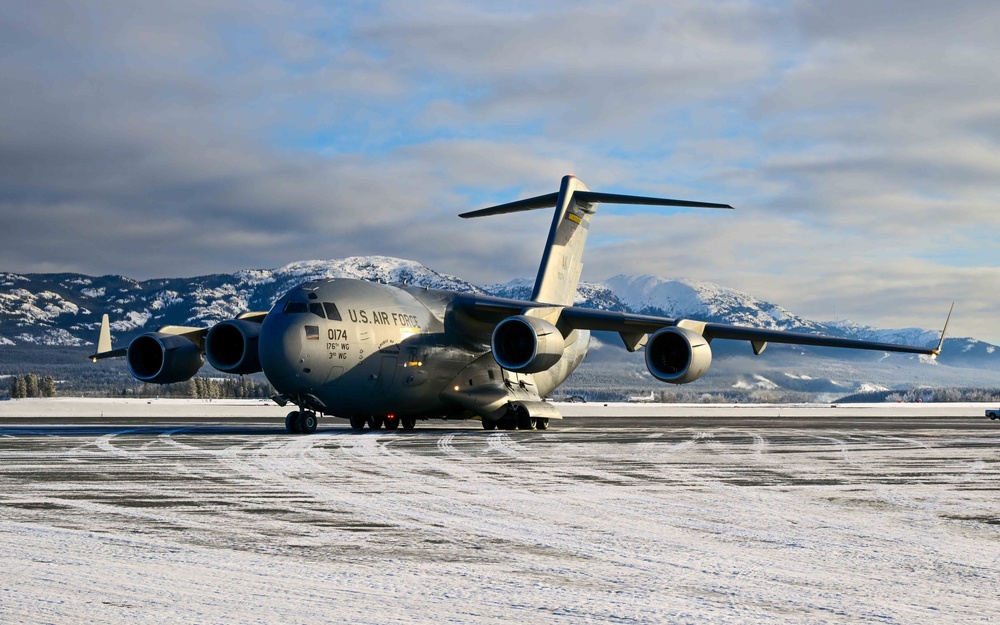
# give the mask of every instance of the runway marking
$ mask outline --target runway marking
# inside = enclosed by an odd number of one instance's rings
[[[885,438],[888,440],[897,440],[913,446],[918,447],[925,449],[931,449],[928,445],[917,440],[910,438],[906,438],[894,436],[889,436]]]
[[[487,438],[488,449],[485,453],[491,451],[510,456],[518,456],[522,455],[520,446],[514,442],[509,435],[499,432],[493,432]]]
[[[127,429],[104,435],[98,438],[94,443],[98,448],[114,456],[133,460],[141,458],[140,454],[123,450],[113,445],[112,440],[119,436],[127,434],[134,433],[137,429]]]
[[[453,445],[455,434],[447,434],[438,439],[437,444],[438,449],[443,453],[449,456],[457,456],[462,455]]]

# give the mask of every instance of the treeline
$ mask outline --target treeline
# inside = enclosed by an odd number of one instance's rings
[[[641,398],[641,402],[656,403],[713,404],[728,403],[753,404],[790,403],[807,403],[815,401],[816,394],[804,392],[784,390],[742,390],[738,389],[722,391],[686,390],[650,390],[649,388],[629,387],[622,389],[599,389],[589,386],[567,385],[558,389],[551,397],[557,401],[577,401],[581,399],[590,402],[617,402],[638,401],[632,398]],[[648,398],[652,391],[652,399]]]
[[[57,393],[55,380],[50,376],[41,376],[31,373],[14,376],[10,384],[8,394],[13,399],[35,398],[46,397],[55,397]]]
[[[1000,388],[940,388],[938,389],[918,389],[877,391],[854,394],[835,400],[839,403],[911,403],[934,402],[942,403],[965,402],[989,402],[1000,403]]]
[[[654,390],[649,400],[650,388],[598,389],[588,386],[577,386],[567,384],[551,395],[555,401],[621,402],[640,397],[644,402],[659,403],[685,403],[710,404],[729,403],[754,404],[813,403],[825,398],[823,402],[840,403],[920,403],[925,402],[948,403],[962,402],[977,403],[991,402],[1000,404],[1000,388],[922,388],[875,391],[858,393],[830,400],[828,394],[822,394],[775,389],[771,390],[740,390],[736,389],[725,391],[671,390]]]
[[[265,399],[274,395],[275,391],[269,383],[249,377],[217,378],[196,377],[184,382],[165,385],[139,383],[131,380],[123,383],[108,382],[104,383],[91,382],[85,385],[69,382],[56,382],[52,376],[31,373],[11,376],[7,394],[12,399],[56,397],[61,387],[71,396],[108,397],[139,397],[143,398],[162,397],[205,399]]]
[[[109,388],[105,395],[111,397],[164,397],[206,399],[267,399],[276,393],[268,382],[260,382],[248,377],[218,379],[214,378],[195,377],[185,382],[164,385],[146,384],[122,387],[116,392]]]

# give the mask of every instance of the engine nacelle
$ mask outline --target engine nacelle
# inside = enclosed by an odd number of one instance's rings
[[[251,321],[235,319],[218,323],[208,331],[205,342],[205,354],[208,361],[213,367],[225,373],[244,375],[262,371],[258,348],[258,340],[261,324]]]
[[[653,376],[662,381],[675,384],[691,383],[701,377],[711,365],[712,357],[710,346],[707,340],[696,332],[681,327],[666,327],[653,334],[649,339],[645,347],[645,357],[647,368]]]
[[[196,374],[204,362],[198,344],[183,336],[154,332],[144,334],[132,340],[128,347],[126,356],[130,373],[137,379],[147,383],[168,384],[188,380]]]
[[[491,339],[491,347],[494,358],[501,367],[510,371],[521,373],[537,373],[548,369],[555,365],[563,355],[565,344],[563,335],[553,324],[540,318],[518,315],[502,320],[494,329]]]

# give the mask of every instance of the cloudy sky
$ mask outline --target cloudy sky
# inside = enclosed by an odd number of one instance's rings
[[[6,2],[0,12],[0,271],[114,273],[141,279],[277,267],[299,260],[378,254],[407,258],[481,284],[534,275],[550,215],[540,212],[466,221],[457,212],[556,190],[561,176],[572,171],[592,189],[731,203],[737,211],[668,211],[602,206],[592,228],[584,279],[599,280],[623,272],[707,280],[740,289],[820,320],[848,319],[888,327],[937,327],[955,299],[954,333],[1000,342],[1000,114],[1000,3],[926,0],[573,2],[350,2],[183,0],[159,3],[106,0],[75,2]]]

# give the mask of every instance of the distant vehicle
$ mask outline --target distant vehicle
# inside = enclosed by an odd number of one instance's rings
[[[634,403],[649,403],[655,401],[655,396],[653,391],[651,391],[648,396],[635,396],[629,397],[628,401]]]
[[[987,410],[985,414],[992,420],[1000,419],[1000,409],[991,409]]]
[[[314,433],[320,414],[346,418],[354,429],[413,429],[418,419],[480,419],[485,430],[544,429],[562,414],[543,398],[569,377],[588,352],[591,331],[617,332],[629,352],[644,348],[647,368],[653,377],[665,383],[684,384],[697,380],[708,370],[712,360],[711,341],[746,340],[758,356],[768,343],[850,348],[937,356],[941,348],[918,347],[700,321],[573,307],[583,266],[583,248],[599,203],[730,209],[730,205],[589,191],[577,177],[565,176],[558,192],[464,213],[464,219],[548,208],[555,209],[532,295],[527,301],[403,285],[389,285],[344,278],[306,282],[280,296],[270,311],[247,312],[208,328],[167,326],[132,339],[128,346],[113,350],[108,316],[103,317],[94,359],[125,357],[132,376],[145,383],[168,384],[190,380],[207,360],[216,370],[237,376],[263,372],[278,392],[276,403],[297,405],[284,421],[290,433]]]

